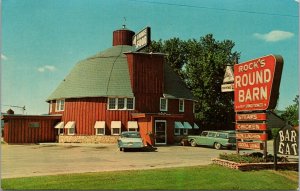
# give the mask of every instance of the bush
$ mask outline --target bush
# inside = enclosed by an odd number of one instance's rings
[[[272,128],[271,130],[271,134],[274,140],[276,137],[276,136],[278,133],[280,129],[281,128]]]
[[[259,152],[253,152],[255,153],[247,154],[242,154],[242,155],[231,153],[233,154],[226,154],[228,153],[220,154],[219,157],[221,159],[227,160],[240,163],[252,163],[269,162],[274,162],[274,156],[270,154],[268,156],[267,154],[266,162],[264,158],[263,159],[263,154]],[[288,162],[287,158],[285,157],[278,157],[278,162]]]

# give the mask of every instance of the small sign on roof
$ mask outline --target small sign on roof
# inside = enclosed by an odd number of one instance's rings
[[[151,29],[150,27],[146,27],[135,35],[133,36],[132,45],[136,47],[136,51],[141,49],[149,45],[151,41],[151,37],[150,32],[151,34]]]
[[[234,78],[233,67],[231,66],[227,66],[225,72],[224,76],[223,83],[230,83],[234,82]]]

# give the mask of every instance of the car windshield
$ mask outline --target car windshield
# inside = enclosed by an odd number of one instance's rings
[[[140,134],[136,132],[132,132],[128,133],[127,132],[123,134],[122,133],[122,137],[131,138],[141,138]]]

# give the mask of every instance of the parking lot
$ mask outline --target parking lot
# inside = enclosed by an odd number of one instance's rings
[[[49,175],[73,173],[108,171],[142,169],[148,169],[170,167],[205,165],[210,164],[213,157],[218,157],[219,153],[234,153],[236,150],[216,150],[211,148],[182,146],[159,146],[155,152],[139,152],[135,151],[125,152],[120,152],[115,144],[50,144],[28,145],[2,145],[1,152],[1,177],[4,178]],[[268,144],[268,148],[272,146],[272,144]]]

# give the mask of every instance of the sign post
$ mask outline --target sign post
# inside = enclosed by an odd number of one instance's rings
[[[265,159],[267,155],[267,137],[266,110],[274,109],[276,106],[279,94],[279,89],[283,64],[283,58],[278,55],[269,55],[234,65],[234,107],[236,114],[237,148],[237,153],[239,153],[239,149],[252,149],[259,150],[263,149]],[[256,142],[250,143],[244,142],[240,142],[237,140],[253,140]],[[247,131],[259,131],[263,133],[244,133],[245,129]],[[261,143],[256,141],[262,141]]]

